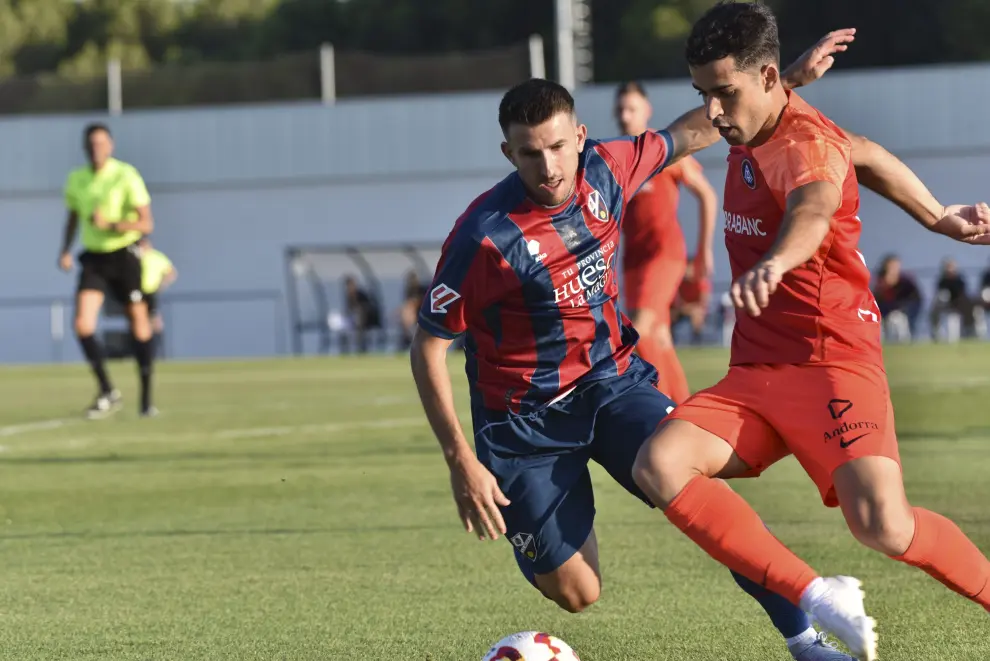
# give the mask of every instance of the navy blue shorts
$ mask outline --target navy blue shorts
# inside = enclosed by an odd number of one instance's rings
[[[517,561],[525,573],[545,574],[554,571],[579,550],[591,534],[595,513],[594,495],[588,465],[589,460],[595,460],[625,489],[648,504],[648,500],[632,479],[632,468],[639,449],[674,406],[674,402],[656,389],[657,374],[653,367],[633,355],[631,367],[621,376],[582,385],[564,399],[537,413],[521,415],[478,408],[474,410],[475,443],[479,460],[493,473],[511,504],[501,509],[507,528],[507,537],[514,547]]]

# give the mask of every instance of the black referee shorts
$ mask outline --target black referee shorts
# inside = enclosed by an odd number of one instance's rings
[[[104,253],[87,251],[78,256],[81,267],[77,291],[90,290],[103,291],[123,305],[134,302],[140,302],[145,298],[141,291],[142,269],[138,246],[134,244],[118,250]]]
[[[149,317],[153,317],[157,313],[158,309],[157,293],[144,293],[143,295],[147,306]]]

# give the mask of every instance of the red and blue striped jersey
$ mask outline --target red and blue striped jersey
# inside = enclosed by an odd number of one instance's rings
[[[463,213],[446,239],[433,281],[420,309],[419,322],[424,331],[449,340],[465,334],[466,368],[474,403],[486,408],[524,413],[539,409],[581,383],[620,375],[626,370],[638,336],[620,309],[615,270],[623,211],[639,188],[666,166],[673,146],[667,132],[649,132],[638,137],[601,141],[588,140],[580,156],[575,192],[569,201],[551,210],[531,202],[516,172],[479,197]]]

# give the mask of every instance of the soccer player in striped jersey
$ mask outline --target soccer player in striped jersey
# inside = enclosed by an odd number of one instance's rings
[[[498,117],[505,137],[501,150],[517,170],[471,203],[451,231],[421,309],[411,353],[412,369],[426,413],[449,465],[454,496],[463,525],[481,539],[507,536],[523,575],[547,597],[569,612],[580,612],[598,599],[602,587],[594,525],[595,506],[588,464],[593,459],[630,493],[648,502],[631,477],[637,451],[675,404],[657,389],[657,370],[634,354],[638,334],[620,310],[615,271],[621,220],[630,199],[646,181],[680,158],[714,143],[719,138],[701,108],[686,114],[666,129],[608,141],[589,140],[575,115],[573,98],[562,86],[536,78],[515,87],[503,97]],[[735,573],[735,580],[761,603],[799,661],[849,661],[817,635],[803,611],[782,598]],[[464,335],[475,444],[473,452],[458,421],[445,357],[452,341]],[[825,72],[824,58],[842,48],[840,39],[825,39],[792,70],[810,82]]]

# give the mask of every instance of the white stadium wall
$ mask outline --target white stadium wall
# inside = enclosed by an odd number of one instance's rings
[[[288,244],[355,244],[406,241],[441,242],[461,209],[510,170],[498,150],[497,106],[500,92],[341,102],[330,108],[314,104],[128,113],[120,117],[70,116],[0,119],[0,216],[6,224],[6,249],[0,264],[0,362],[29,362],[79,358],[71,337],[61,349],[52,345],[49,301],[71,295],[75,280],[54,268],[64,219],[61,189],[67,170],[81,162],[81,129],[90,120],[108,121],[116,137],[119,157],[138,166],[149,184],[157,223],[155,242],[175,261],[181,276],[174,292],[284,292],[283,248]],[[831,74],[803,94],[841,125],[879,141],[910,164],[943,200],[969,202],[988,197],[990,129],[978,111],[990,102],[990,66],[960,66]],[[276,330],[277,304],[266,300],[247,300],[213,305],[189,303],[172,307],[169,346],[172,355],[184,357],[269,355],[284,349],[284,324]],[[987,264],[988,251],[949,243],[921,230],[895,208],[866,192],[862,205],[863,237],[861,248],[872,267],[884,252],[897,251],[910,269],[930,269],[946,254],[973,268]],[[578,111],[594,136],[612,136],[611,87],[595,86],[577,92]],[[687,81],[648,85],[659,127],[699,102]],[[720,145],[699,156],[720,191],[726,150]],[[693,200],[682,201],[682,219],[692,246],[696,224]],[[726,259],[719,244],[719,279],[727,277]],[[12,299],[32,299],[16,309],[4,304]]]

